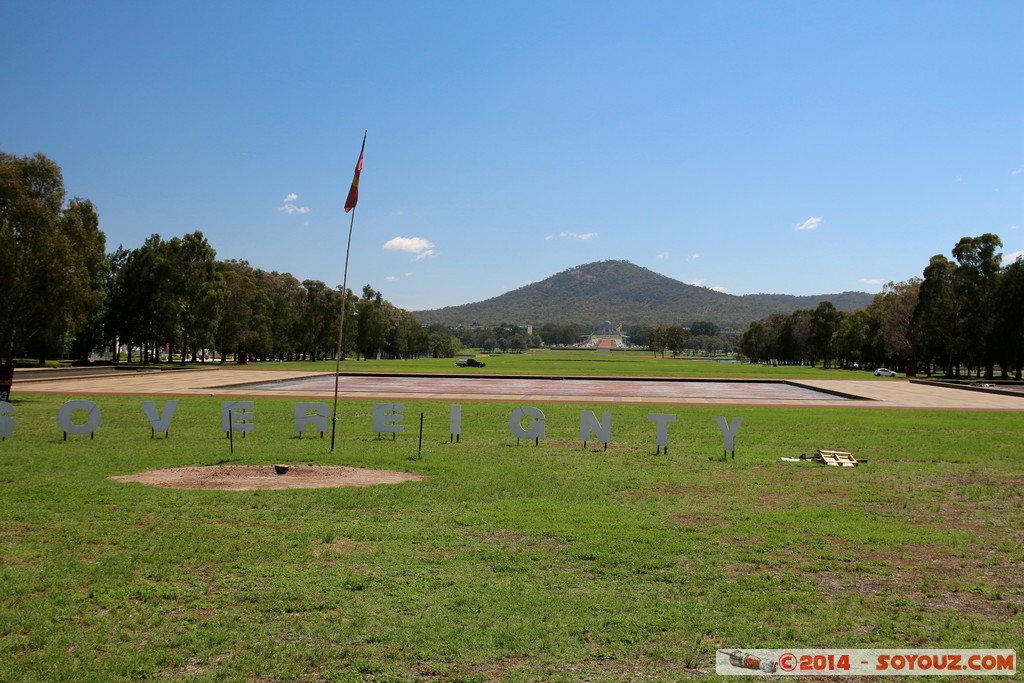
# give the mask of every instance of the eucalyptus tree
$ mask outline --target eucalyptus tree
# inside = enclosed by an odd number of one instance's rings
[[[924,270],[917,305],[914,311],[913,326],[919,350],[930,365],[937,363],[943,366],[946,377],[959,376],[960,362],[964,356],[964,341],[961,336],[961,325],[959,289],[956,285],[956,264],[950,261],[944,255],[934,255]]]
[[[880,351],[878,342],[877,322],[866,310],[862,309],[844,317],[832,337],[832,344],[836,357],[844,361],[843,366],[848,367],[855,363],[859,365],[868,362],[878,364]]]
[[[300,305],[299,336],[301,343],[301,352],[315,361],[332,353],[336,345],[342,299],[341,293],[330,288],[323,281],[313,280],[303,280],[302,285],[303,294]]]
[[[752,322],[748,329],[738,335],[736,343],[741,353],[754,362],[771,359],[787,363],[802,363],[807,360],[813,367],[816,358],[814,350],[810,342],[812,310],[799,310],[786,315],[778,312],[769,314],[766,318]]]
[[[46,348],[72,352],[78,359],[85,360],[102,343],[101,334],[107,263],[105,251],[105,236],[99,228],[99,217],[91,201],[75,197],[64,208],[58,222],[60,241],[51,266],[59,270],[60,278],[51,284],[49,294],[54,300],[55,308],[63,308],[63,315],[55,316],[42,335]]]
[[[656,358],[660,352],[664,358],[664,351],[667,346],[667,326],[663,324],[658,324],[649,330],[647,335],[648,341],[648,348]]]
[[[412,357],[419,357],[428,353],[430,349],[430,338],[426,329],[419,323],[411,312],[402,309],[404,314],[404,323],[409,329],[409,338],[410,352]]]
[[[631,344],[641,347],[648,347],[649,343],[650,327],[643,325],[634,325],[629,330],[629,340]]]
[[[812,310],[801,309],[794,311],[788,315],[779,314],[775,317],[769,317],[776,327],[774,339],[776,345],[772,357],[788,364],[802,364],[806,361],[813,366],[816,360],[815,350],[811,343],[812,315]]]
[[[268,279],[269,274],[257,268],[254,272],[254,281],[256,285],[252,296],[252,312],[249,325],[242,340],[242,349],[247,351],[250,357],[264,360],[273,356],[275,346],[274,333],[274,302]]]
[[[107,287],[110,297],[106,303],[110,311],[113,329],[107,334],[116,334],[117,343],[125,345],[128,362],[132,362],[134,352],[138,348],[140,361],[147,361],[163,340],[164,332],[168,326],[159,303],[159,287],[166,279],[160,252],[162,241],[158,234],[149,236],[142,246],[130,251],[118,250],[114,254],[118,266],[111,273],[111,280]]]
[[[161,304],[168,308],[173,318],[173,331],[175,343],[181,351],[181,364],[184,365],[189,354],[195,359],[199,350],[213,346],[225,292],[225,282],[216,264],[216,253],[201,232],[197,231],[179,238],[175,237],[163,245],[168,275],[168,280],[162,284]]]
[[[372,357],[379,359],[385,351],[389,324],[382,294],[373,290],[368,283],[362,290],[362,296],[356,304],[357,318],[357,352],[362,354],[365,359]]]
[[[693,336],[717,336],[720,332],[719,326],[710,321],[696,321],[690,324],[689,332]]]
[[[957,262],[955,285],[958,298],[965,304],[960,308],[960,330],[967,364],[979,368],[984,368],[985,377],[992,379],[995,360],[993,351],[994,339],[992,334],[995,321],[995,305],[997,278],[1000,268],[1002,243],[999,237],[989,232],[976,237],[963,237],[951,251]]]
[[[101,340],[110,348],[113,362],[117,364],[120,360],[120,352],[122,344],[128,339],[127,330],[127,313],[125,309],[126,295],[124,290],[123,271],[131,252],[120,245],[115,251],[108,254],[106,259],[107,265],[104,284],[104,303],[102,321],[102,333]],[[128,349],[129,355],[131,351],[129,344]]]
[[[65,192],[61,168],[43,154],[21,157],[0,152],[0,289],[5,303],[0,312],[0,359],[12,364],[16,353],[33,343],[45,349],[71,340],[88,322],[100,304],[105,242],[94,206],[87,200],[75,198],[64,208]]]
[[[764,320],[755,320],[750,323],[747,328],[738,335],[737,342],[740,353],[752,363],[758,363],[762,360],[769,358],[768,343],[766,338],[770,329]]]
[[[407,358],[411,356],[412,340],[410,327],[403,318],[404,311],[399,309],[389,302],[384,301],[384,310],[387,321],[387,333],[385,339],[385,348],[384,355],[388,358]]]
[[[243,346],[248,337],[252,322],[256,289],[254,270],[247,261],[230,260],[225,262],[218,262],[217,266],[224,283],[224,298],[215,333],[215,346],[220,351],[222,364],[230,351],[237,358],[241,350],[250,351]]]
[[[674,359],[685,349],[689,334],[681,325],[669,325],[664,332],[664,344],[672,353]]]
[[[999,275],[995,295],[995,315],[993,335],[995,342],[994,353],[999,361],[1003,377],[1007,377],[1011,369],[1016,380],[1021,380],[1024,363],[1024,301],[1024,262],[1019,257],[1016,261],[1004,267]]]
[[[918,341],[914,334],[913,322],[915,309],[918,303],[921,284],[920,278],[912,278],[906,282],[894,283],[887,283],[866,309],[877,322],[879,339],[887,366],[904,366],[908,363],[916,365],[918,358]]]
[[[823,368],[827,369],[831,367],[833,355],[832,339],[844,317],[843,312],[839,311],[830,301],[821,301],[811,314],[810,323],[810,343],[815,357],[823,359]]]
[[[443,331],[435,331],[429,333],[429,337],[430,351],[434,358],[451,358],[461,350],[461,343],[457,338]]]
[[[357,305],[359,298],[350,288],[343,293],[340,285],[337,289],[339,302],[343,301],[344,321],[343,329],[340,329],[340,320],[338,333],[341,337],[341,349],[337,348],[337,339],[332,347],[335,351],[332,355],[332,359],[336,359],[339,353],[342,359],[351,354],[358,356],[358,328]]]
[[[253,331],[259,349],[256,353],[262,358],[268,357],[279,360],[291,359],[300,347],[299,332],[303,292],[299,280],[289,273],[267,272],[258,269],[255,273],[258,292],[255,300],[256,310],[253,320]]]
[[[521,353],[528,348],[528,338],[524,335],[513,335],[508,342],[508,349],[515,353]]]
[[[411,358],[418,357],[428,352],[430,348],[429,334],[417,321],[411,313],[385,301],[384,305],[388,323],[388,332],[386,338],[386,353],[389,358]]]

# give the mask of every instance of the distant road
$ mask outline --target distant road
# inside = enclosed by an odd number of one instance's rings
[[[125,367],[121,369],[111,366],[56,368],[15,368],[14,386],[23,381],[37,381],[71,379],[112,376],[129,376],[139,373],[153,373],[167,370],[178,369],[169,365],[157,367]],[[185,369],[195,369],[190,367]]]

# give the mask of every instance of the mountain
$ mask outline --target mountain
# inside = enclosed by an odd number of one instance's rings
[[[478,302],[414,312],[415,317],[422,324],[470,325],[474,324],[531,323],[536,326],[547,322],[572,323],[593,326],[605,320],[624,325],[689,324],[695,321],[710,321],[725,329],[742,330],[751,322],[775,312],[788,313],[794,310],[815,308],[821,301],[829,300],[840,310],[854,310],[865,307],[872,301],[872,295],[862,292],[800,296],[778,294],[732,295],[684,283],[623,260],[611,260],[581,265],[493,298]]]

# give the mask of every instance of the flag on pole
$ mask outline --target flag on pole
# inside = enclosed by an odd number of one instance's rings
[[[363,164],[363,158],[365,147],[366,135],[364,132],[364,138],[358,160],[354,172],[354,177],[343,209],[347,213],[356,207],[358,199],[358,188],[360,176]]]

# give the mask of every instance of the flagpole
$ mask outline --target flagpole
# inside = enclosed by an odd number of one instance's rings
[[[339,331],[336,354],[336,370],[334,388],[334,399],[332,417],[331,444],[330,452],[333,453],[335,449],[335,428],[337,420],[338,393],[340,373],[340,364],[343,351],[343,337],[344,325],[347,309],[347,277],[351,240],[354,224],[355,208],[353,208],[350,223],[343,278],[342,293],[341,321],[339,325]]]
[[[357,199],[359,176],[361,171],[367,133],[364,129],[364,137],[352,184],[349,195],[346,201],[346,212],[350,209],[352,213],[349,227],[343,276],[341,318],[339,325],[339,332],[336,350],[336,367],[332,416],[331,438],[330,453],[335,452],[335,440],[337,417],[338,392],[340,373],[340,366],[343,350],[343,335],[347,306],[347,275]]]

